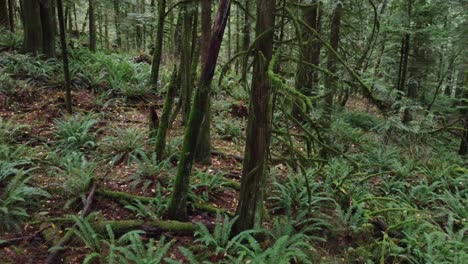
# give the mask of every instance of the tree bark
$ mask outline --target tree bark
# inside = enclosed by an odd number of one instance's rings
[[[64,72],[65,82],[65,89],[66,87],[65,96],[65,100],[67,112],[72,115],[71,91],[71,81],[69,69],[68,57],[66,37],[63,11],[63,7],[62,0],[57,0],[57,10],[59,27],[60,31],[60,35],[62,54]]]
[[[54,13],[55,15],[54,9],[53,0],[42,0],[39,1],[42,29],[43,40],[42,47],[42,52],[46,58],[52,58],[56,56],[55,47],[55,39],[56,23]]]
[[[208,100],[208,107],[205,116],[203,120],[199,139],[197,143],[197,146],[195,154],[195,160],[200,163],[207,164],[211,163],[211,143],[210,139],[211,135],[210,127],[211,121],[211,100],[209,95]],[[201,39],[201,60],[205,61],[209,53],[209,46],[211,34],[211,0],[202,0],[201,23],[202,32]]]
[[[11,32],[15,32],[15,9],[16,3],[15,5],[15,0],[8,0],[8,9],[9,27]]]
[[[180,68],[181,80],[181,87],[182,109],[182,124],[186,124],[189,117],[192,98],[192,83],[191,66],[192,62],[191,35],[193,15],[193,10],[191,10],[192,6],[185,6],[182,12],[182,33],[180,46],[181,52]]]
[[[250,45],[250,19],[248,14],[244,12],[244,17],[243,34],[242,47],[243,51],[247,51]],[[249,54],[245,54],[242,64],[241,71],[242,72],[241,79],[244,82],[248,81],[247,80],[247,71],[249,58]],[[244,2],[244,6],[246,10],[250,10],[250,1],[252,0],[245,0]]]
[[[253,71],[250,108],[248,121],[246,145],[245,149],[239,201],[236,214],[239,216],[234,228],[234,232],[239,232],[261,226],[263,214],[263,203],[268,154],[271,134],[272,112],[271,92],[272,88],[268,75],[268,69],[270,61],[272,57],[275,20],[275,0],[257,0],[257,12],[256,33],[257,39],[254,52],[254,67]]]
[[[174,184],[174,189],[172,193],[171,201],[168,212],[171,219],[176,219],[183,220],[187,219],[187,201],[189,186],[189,179],[192,167],[196,145],[200,132],[200,128],[208,106],[208,98],[211,88],[211,84],[214,74],[217,60],[227,22],[230,12],[230,0],[220,0],[213,30],[210,40],[209,53],[202,65],[202,70],[198,86],[190,114],[187,127],[185,131],[183,149],[180,156],[176,178]]]
[[[113,1],[114,5],[114,19],[116,35],[116,44],[118,48],[121,48],[122,44],[120,28],[119,15],[120,17],[120,10],[119,1],[121,0],[115,0]]]
[[[339,51],[340,31],[341,27],[342,5],[341,1],[336,1],[336,5],[333,11],[331,22],[330,45],[335,51]],[[326,75],[325,80],[325,87],[328,93],[325,99],[325,112],[327,120],[326,122],[328,127],[331,121],[331,117],[333,106],[333,98],[335,94],[336,90],[336,78],[330,75]],[[336,75],[337,69],[337,59],[335,55],[330,53],[327,59],[327,67],[328,71]]]
[[[0,28],[4,28],[5,29],[9,28],[9,18],[7,5],[7,1],[5,0],[0,0]]]
[[[36,55],[40,53],[42,48],[43,42],[42,25],[40,17],[41,17],[40,10],[39,2],[36,0],[22,0],[23,5],[24,19],[23,23],[24,27],[24,32],[23,53],[29,53],[33,55]]]
[[[96,27],[95,8],[95,0],[88,0],[89,8],[89,50],[93,52],[97,51],[96,50]]]
[[[303,27],[302,38],[302,42],[299,48],[299,60],[318,66],[320,61],[320,51],[321,47],[320,43],[309,29]],[[308,96],[312,96],[316,94],[318,77],[316,70],[309,66],[307,66],[302,63],[298,63],[296,79],[296,89]],[[302,13],[303,20],[312,28],[319,32],[320,30],[320,1],[314,1],[308,6],[303,8]]]
[[[160,125],[159,125],[156,137],[156,145],[155,149],[157,160],[162,161],[165,157],[165,153],[166,139],[167,131],[169,127],[170,116],[175,96],[177,85],[177,69],[178,68],[174,67],[171,80],[168,86],[165,100],[161,117]]]
[[[165,16],[164,18],[166,7],[166,0],[160,0],[158,4],[158,22],[156,32],[156,38],[153,56],[151,75],[151,79],[150,82],[154,90],[157,90],[157,87],[159,79],[159,71],[161,62],[164,32],[164,26]]]

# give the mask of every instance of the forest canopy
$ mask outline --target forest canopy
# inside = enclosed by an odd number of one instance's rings
[[[468,1],[462,0],[33,0],[0,0],[0,263],[252,263],[257,264],[324,263],[465,263],[468,258],[468,55]]]

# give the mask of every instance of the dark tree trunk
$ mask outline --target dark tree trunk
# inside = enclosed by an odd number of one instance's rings
[[[191,172],[193,160],[202,122],[208,107],[208,99],[211,88],[211,84],[214,74],[219,52],[230,11],[230,0],[220,0],[213,30],[212,35],[210,40],[209,53],[202,65],[202,70],[198,86],[190,114],[187,127],[185,131],[183,148],[178,165],[177,175],[174,184],[174,188],[169,209],[169,217],[172,219],[183,220],[187,220],[187,201],[189,186],[189,177]]]
[[[342,4],[340,1],[336,1],[336,5],[332,15],[331,22],[330,45],[334,50],[338,52],[339,46],[340,36],[342,9]],[[327,121],[327,125],[329,125],[331,121],[331,117],[333,106],[333,99],[336,92],[336,78],[330,75],[326,75],[325,80],[325,87],[328,94],[325,99],[326,105],[325,104],[326,109],[325,110]],[[327,68],[330,73],[337,74],[337,60],[336,56],[330,53],[327,59]]]
[[[210,139],[211,133],[210,129],[211,117],[211,101],[209,95],[208,102],[208,107],[204,118],[202,124],[199,140],[197,143],[197,146],[195,156],[195,160],[200,163],[209,164],[211,156],[211,143]],[[201,60],[205,61],[208,56],[209,52],[209,48],[211,33],[211,0],[203,0],[201,4],[202,5],[201,18],[201,26],[202,30],[201,41]]]
[[[0,0],[0,28],[4,28],[5,29],[9,28],[9,18],[7,4],[7,0]]]
[[[93,52],[97,51],[96,50],[96,27],[95,8],[95,0],[90,0],[88,1],[89,5],[89,50]]]
[[[23,0],[22,3],[23,3],[24,21],[23,20],[24,28],[24,32],[23,53],[30,53],[36,55],[40,53],[43,45],[43,39],[41,17],[39,2],[36,0]]]
[[[8,0],[8,9],[9,27],[11,32],[15,32],[15,9],[16,3],[15,5],[15,0]]]
[[[404,38],[402,40],[400,56],[399,70],[398,74],[397,85],[396,89],[404,93],[405,89],[406,79],[407,70],[408,66],[409,48],[410,49],[409,45],[410,41],[410,35],[406,34]]]
[[[246,145],[245,150],[241,183],[240,197],[236,213],[239,217],[236,222],[234,229],[235,233],[261,226],[267,162],[271,133],[271,123],[272,113],[271,94],[272,90],[271,83],[268,76],[268,67],[272,57],[275,17],[275,0],[257,0],[257,14],[256,31],[257,41],[255,45],[254,56],[254,67],[253,71],[250,108],[248,121]]]
[[[51,58],[55,57],[55,39],[56,23],[54,13],[55,15],[54,9],[53,0],[43,0],[39,2],[42,27],[43,42],[42,47],[42,52],[47,58]]]
[[[57,6],[58,22],[59,26],[62,54],[64,72],[65,82],[66,91],[65,92],[65,100],[67,112],[72,115],[71,91],[71,80],[69,70],[67,47],[65,28],[62,0],[57,0]]]
[[[157,89],[159,78],[159,71],[161,62],[164,32],[164,26],[165,18],[164,16],[166,8],[166,0],[160,0],[158,4],[158,22],[156,32],[156,38],[153,56],[151,75],[151,80],[150,82],[154,90],[158,90]]]

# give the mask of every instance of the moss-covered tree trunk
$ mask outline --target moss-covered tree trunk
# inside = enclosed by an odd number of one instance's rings
[[[23,20],[24,30],[23,53],[30,53],[34,55],[41,53],[43,41],[42,27],[40,9],[39,2],[36,0],[26,0],[22,1],[23,5],[24,21]]]
[[[236,213],[239,217],[235,225],[235,232],[239,232],[256,227],[261,226],[265,182],[267,166],[267,162],[271,133],[272,104],[271,100],[272,86],[267,73],[269,64],[272,57],[275,17],[275,0],[257,0],[257,14],[256,31],[257,41],[255,45],[254,56],[254,67],[253,71],[250,107],[248,122],[246,144],[241,183],[240,197]]]
[[[64,18],[63,11],[63,7],[62,0],[57,0],[57,6],[58,22],[59,26],[62,54],[64,72],[65,82],[65,100],[67,112],[72,115],[71,92],[71,80],[69,70],[68,58],[67,47]]]
[[[167,131],[169,127],[170,116],[176,92],[177,84],[177,69],[175,66],[172,75],[171,80],[168,86],[165,100],[157,133],[156,138],[156,145],[155,150],[157,157],[159,161],[163,160],[165,155],[164,151],[165,151]]]
[[[159,0],[158,3],[158,19],[156,33],[156,38],[154,48],[152,64],[151,75],[151,79],[150,83],[153,87],[154,90],[156,90],[158,85],[159,77],[159,71],[161,62],[164,32],[164,27],[166,4],[166,0]]]
[[[89,7],[89,50],[93,52],[97,51],[96,50],[96,29],[95,4],[95,0],[90,0],[88,1]]]
[[[211,140],[210,142],[211,134],[210,126],[211,122],[211,100],[209,95],[208,100],[208,107],[205,116],[203,120],[199,139],[197,143],[197,146],[195,154],[195,160],[200,163],[209,164],[211,155]],[[209,53],[209,46],[211,34],[211,0],[202,0],[201,7],[201,26],[202,30],[201,41],[201,60],[205,61]]]
[[[192,57],[192,47],[191,43],[193,15],[193,4],[188,5],[183,8],[182,14],[182,30],[180,47],[181,51],[180,69],[181,79],[181,87],[182,111],[182,123],[185,125],[187,122],[189,117],[193,86],[192,79],[191,71]]]
[[[320,51],[321,47],[320,43],[309,29],[303,26],[302,33],[302,42],[299,48],[299,60],[301,61],[297,66],[296,85],[296,89],[306,95],[311,96],[317,93],[317,88],[318,76],[317,71],[301,62],[313,64],[318,66],[320,61]],[[319,33],[320,25],[320,1],[302,1],[305,2],[309,2],[310,4],[302,8],[302,17],[306,24]]]
[[[183,148],[180,156],[177,173],[172,194],[171,201],[169,208],[169,217],[172,219],[183,220],[187,220],[187,201],[189,186],[189,180],[197,142],[199,135],[202,122],[208,107],[208,99],[211,88],[211,83],[213,78],[221,44],[230,10],[230,0],[220,0],[210,41],[209,49],[209,53],[202,65],[202,69],[197,91],[191,109],[187,127],[185,131]]]

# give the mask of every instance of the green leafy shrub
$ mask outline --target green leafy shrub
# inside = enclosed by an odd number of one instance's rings
[[[137,171],[129,177],[132,182],[131,186],[135,187],[141,184],[143,185],[143,190],[146,190],[149,185],[156,179],[163,183],[167,180],[161,176],[163,172],[171,168],[171,164],[168,159],[161,161],[158,160],[155,151],[149,157],[143,150],[138,150],[130,157],[136,163],[137,167]]]
[[[30,173],[32,169],[26,170],[21,167],[31,164],[27,161],[23,160],[10,161],[2,160],[0,162],[0,231],[9,230],[13,228],[18,228],[23,221],[29,217],[27,210],[29,208],[34,204],[37,199],[51,197],[48,193],[42,189],[29,186],[28,182],[31,178]]]
[[[63,182],[63,188],[66,194],[69,195],[84,194],[88,189],[92,181],[95,177],[95,172],[97,165],[94,161],[87,161],[85,157],[81,153],[73,152],[63,158],[62,162],[61,167],[55,167]]]
[[[92,131],[93,128],[98,122],[93,115],[86,115],[78,114],[76,115],[67,117],[63,119],[56,119],[54,123],[56,127],[54,134],[57,140],[56,147],[60,152],[70,152],[77,151],[86,152],[95,148],[96,146],[95,137]]]
[[[123,235],[117,240],[110,225],[106,226],[107,239],[103,234],[98,234],[91,224],[87,218],[72,216],[77,226],[75,233],[78,238],[86,245],[87,249],[91,251],[84,259],[82,263],[93,263],[94,259],[104,263],[112,264],[116,263],[127,264],[155,264],[160,263],[167,253],[174,241],[166,242],[163,236],[156,244],[154,239],[150,239],[147,243],[143,243],[143,238],[141,237],[142,231],[131,231]]]
[[[6,94],[7,95],[11,95],[15,94],[17,85],[16,81],[7,74],[0,71],[0,93]]]
[[[111,162],[114,166],[115,165],[124,160],[130,161],[129,157],[138,155],[136,153],[142,153],[145,142],[145,138],[146,136],[144,132],[136,128],[130,128],[124,129],[120,128],[112,129],[112,135],[108,136],[103,139],[101,147],[105,154],[112,157]]]
[[[345,121],[355,128],[359,128],[368,131],[372,130],[379,126],[381,123],[380,119],[379,119],[374,115],[370,113],[360,112],[345,112],[343,117]]]
[[[14,33],[8,30],[2,29],[0,29],[0,47],[5,47],[11,49],[18,49],[21,47],[22,43],[23,40],[21,36]]]

